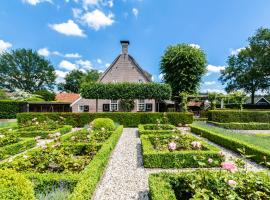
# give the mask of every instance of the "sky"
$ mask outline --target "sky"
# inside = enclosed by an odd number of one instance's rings
[[[203,77],[200,89],[201,92],[212,91],[222,92],[224,88],[218,80],[221,70],[225,68],[228,56],[236,53],[242,48],[248,45],[247,39],[260,27],[270,28],[270,0],[155,0],[7,0],[0,0],[0,53],[6,51],[19,48],[30,48],[35,50],[53,63],[58,77],[56,82],[61,82],[66,74],[73,69],[79,69],[83,71],[94,68],[103,72],[121,51],[120,40],[130,40],[129,52],[137,61],[141,67],[152,74],[154,81],[160,81],[160,63],[161,57],[168,46],[183,43],[191,44],[202,49],[207,57],[207,72]]]

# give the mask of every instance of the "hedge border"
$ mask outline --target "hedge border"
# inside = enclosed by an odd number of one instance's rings
[[[109,160],[110,156],[118,141],[121,135],[123,130],[123,126],[119,126],[110,137],[102,146],[101,148],[87,167],[82,171],[82,176],[81,174],[80,179],[75,188],[73,192],[69,197],[68,199],[71,200],[78,200],[91,199],[92,196],[95,190],[98,183],[103,175],[105,169]]]
[[[189,168],[200,167],[197,160],[194,159],[194,156],[201,156],[205,157],[199,162],[203,162],[208,163],[208,159],[211,158],[214,160],[220,160],[221,158],[219,154],[220,149],[202,140],[202,144],[208,149],[206,150],[189,150],[169,152],[167,151],[158,151],[154,149],[150,141],[150,137],[156,137],[158,136],[150,135],[142,135],[141,137],[142,147],[142,151],[144,163],[144,167],[149,168]],[[165,134],[161,136],[170,136],[171,134]],[[213,167],[213,165],[210,166]]]
[[[42,122],[45,120],[50,119],[54,121],[57,121],[62,124],[69,125],[76,127],[82,127],[97,118],[109,118],[125,127],[136,127],[140,124],[145,124],[156,123],[156,119],[163,119],[163,113],[155,112],[151,113],[139,112],[102,112],[98,113],[17,113],[17,121],[19,126],[29,125],[32,121],[36,117],[38,122]],[[174,125],[185,124],[191,124],[193,121],[193,113],[167,112],[166,115],[170,124]]]
[[[168,134],[172,132],[173,131],[171,130],[175,128],[175,126],[173,125],[167,125],[170,126],[172,129],[164,130],[147,130],[146,131],[145,126],[150,125],[157,125],[155,124],[139,124],[138,127],[138,131],[140,135],[156,134]]]
[[[247,155],[255,155],[249,159],[253,160],[258,163],[262,163],[266,160],[263,159],[265,155],[267,160],[269,160],[270,158],[270,151],[261,148],[251,144],[235,139],[232,139],[226,136],[224,136],[220,134],[210,130],[208,130],[197,125],[192,124],[190,127],[191,127],[191,132],[206,138],[209,139],[209,140],[236,152],[240,152],[237,150],[244,147]]]
[[[213,124],[213,125],[227,129],[245,130],[270,130],[270,123],[261,123],[257,122],[243,123],[234,122],[226,123],[222,123],[211,121],[207,121],[207,123]]]

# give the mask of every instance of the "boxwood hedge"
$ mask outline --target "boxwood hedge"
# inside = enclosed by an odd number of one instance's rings
[[[97,118],[109,118],[118,123],[127,127],[136,127],[140,124],[145,124],[156,123],[156,119],[162,119],[163,113],[156,112],[154,113],[148,113],[114,112],[104,112],[102,113],[21,113],[17,114],[17,120],[19,126],[31,125],[32,119],[36,118],[35,122],[42,122],[46,120],[50,119],[59,123],[73,126],[74,127],[82,127]],[[193,113],[168,112],[166,116],[167,116],[169,123],[174,125],[183,124],[191,124],[193,121]]]
[[[151,134],[167,134],[171,133],[174,128],[175,128],[175,126],[167,124],[160,124],[161,129],[157,130],[153,130],[152,127],[156,127],[158,125],[154,124],[139,124],[138,126],[138,130],[140,135]],[[151,127],[151,129],[146,128],[148,127]]]
[[[20,112],[22,112],[23,107],[24,103],[25,102],[18,101],[4,100],[0,100],[0,119],[11,119],[16,118],[16,114]]]
[[[207,122],[217,126],[222,127],[226,129],[230,129],[245,130],[270,130],[270,123],[261,123],[257,122],[241,123],[237,122],[223,123],[216,122],[210,121]]]

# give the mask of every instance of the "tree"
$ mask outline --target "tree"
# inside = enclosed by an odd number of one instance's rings
[[[228,95],[231,101],[235,102],[238,106],[241,111],[243,110],[243,105],[246,99],[246,95],[245,93],[240,91],[236,91],[236,92],[229,93]]]
[[[29,92],[33,92],[42,89],[52,89],[55,83],[56,76],[54,68],[50,62],[43,57],[37,54],[37,52],[30,49],[17,49],[10,52],[4,52],[0,57],[0,88],[4,88],[13,91],[16,89],[20,89]]]
[[[71,71],[65,76],[65,82],[58,85],[58,89],[62,91],[77,93],[79,93],[81,86],[84,82],[89,83],[96,82],[98,79],[100,75],[100,73],[96,70],[90,70],[85,73],[79,70],[76,69]]]
[[[35,94],[40,96],[40,97],[46,101],[54,101],[55,99],[55,93],[53,92],[51,92],[47,90],[43,89],[44,90],[39,90],[33,93]]]
[[[134,100],[132,99],[121,99],[120,102],[120,107],[122,111],[126,112],[130,112],[134,109],[135,105]]]
[[[162,57],[160,70],[163,75],[164,82],[171,85],[173,94],[174,96],[178,96],[182,92],[186,92],[190,94],[195,93],[197,90],[202,77],[206,70],[206,57],[203,51],[199,48],[197,48],[187,44],[179,44],[175,46],[170,46],[166,49],[165,53]]]
[[[188,93],[184,92],[181,92],[179,95],[181,99],[180,108],[181,106],[181,111],[183,112],[187,112],[188,110]]]

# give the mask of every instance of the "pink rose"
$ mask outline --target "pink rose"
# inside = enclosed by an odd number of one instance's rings
[[[201,147],[201,143],[197,141],[193,141],[192,143],[191,141],[191,144],[193,147],[194,148],[200,149]]]
[[[172,142],[171,141],[168,145],[168,149],[171,151],[176,150],[176,143]]]
[[[224,157],[225,155],[225,153],[221,151],[219,152],[219,156]]]
[[[237,171],[237,168],[235,164],[231,162],[225,162],[221,163],[221,168],[227,170],[231,172],[233,172]]]
[[[228,180],[227,184],[232,187],[236,187],[237,183],[236,181],[232,180]]]

